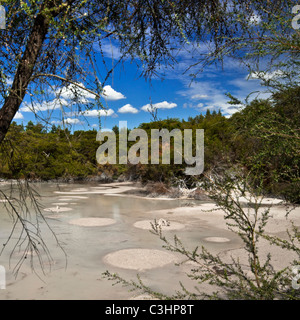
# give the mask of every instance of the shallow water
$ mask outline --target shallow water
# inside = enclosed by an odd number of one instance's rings
[[[39,267],[37,257],[33,256],[39,277],[32,271],[30,264],[31,260],[28,255],[16,279],[13,274],[13,269],[21,255],[23,249],[17,249],[14,254],[10,257],[14,242],[13,238],[0,257],[0,264],[6,268],[6,290],[0,290],[0,299],[128,299],[136,295],[120,285],[112,287],[112,282],[102,278],[102,273],[107,270],[117,273],[128,280],[136,278],[138,272],[146,285],[150,285],[153,289],[169,294],[180,288],[179,281],[181,280],[189,286],[193,286],[185,276],[186,266],[177,267],[172,262],[164,266],[142,270],[130,270],[124,267],[124,261],[120,261],[120,265],[109,265],[103,258],[108,254],[124,249],[149,249],[162,250],[163,242],[149,231],[134,227],[134,223],[141,220],[152,220],[161,218],[156,210],[167,209],[167,219],[186,225],[183,229],[165,232],[170,239],[176,234],[191,249],[202,243],[205,238],[213,236],[225,237],[231,240],[226,243],[205,243],[209,248],[218,251],[237,247],[241,245],[236,237],[229,232],[207,228],[201,221],[201,216],[177,218],[172,218],[172,209],[183,205],[187,201],[179,200],[163,200],[138,198],[127,195],[125,196],[98,194],[105,187],[95,184],[75,184],[61,185],[46,183],[34,185],[41,196],[40,202],[46,209],[51,207],[53,211],[42,211],[49,225],[55,234],[63,250],[58,247],[53,236],[49,231],[45,223],[41,224],[43,238],[49,249],[53,260],[44,264],[44,275]],[[9,235],[13,224],[7,215],[2,203],[0,203],[0,240],[4,243]],[[103,226],[81,226],[70,223],[75,219],[81,218],[99,218],[112,219],[116,223]],[[70,208],[70,211],[61,211],[60,208]]]

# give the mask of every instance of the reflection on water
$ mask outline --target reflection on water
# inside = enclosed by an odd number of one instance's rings
[[[112,286],[112,283],[101,278],[101,274],[106,270],[116,272],[128,279],[134,279],[136,275],[135,271],[108,265],[103,260],[104,255],[124,249],[140,248],[162,250],[162,242],[147,230],[134,227],[134,223],[140,220],[153,220],[161,217],[157,210],[166,210],[164,218],[168,215],[168,219],[172,221],[172,209],[181,205],[185,201],[175,200],[162,200],[146,199],[129,196],[107,195],[98,193],[106,189],[96,185],[59,185],[43,183],[35,185],[41,196],[41,201],[46,210],[51,207],[52,211],[44,211],[47,220],[67,255],[67,268],[65,268],[65,256],[53,240],[53,236],[42,227],[44,241],[48,244],[53,260],[51,271],[42,276],[43,283],[36,275],[32,274],[29,261],[24,264],[17,279],[13,278],[12,267],[17,257],[11,256],[11,265],[8,264],[10,252],[8,247],[0,257],[0,265],[4,265],[7,271],[7,290],[0,290],[0,299],[128,299],[134,295],[125,288]],[[143,279],[155,289],[161,289],[162,282],[165,292],[170,293],[179,288],[178,280],[182,277],[186,279],[182,271],[172,264],[167,265],[169,266],[145,271],[141,275]],[[182,230],[168,231],[171,236],[176,234],[194,248],[202,238],[211,236],[211,232],[201,225],[199,217],[194,218],[176,217],[176,221],[186,226]],[[81,218],[94,218],[113,219],[116,223],[102,226],[82,226],[70,223],[70,222]],[[0,241],[5,241],[9,235],[12,226],[2,205],[0,202]],[[70,208],[73,210],[66,211],[60,210],[60,202],[63,208]],[[67,194],[55,193],[58,191],[69,193]],[[229,237],[225,233],[219,236]],[[227,244],[216,244],[221,247]]]
[[[117,220],[120,219],[120,208],[118,204],[114,203],[113,206],[113,218]]]

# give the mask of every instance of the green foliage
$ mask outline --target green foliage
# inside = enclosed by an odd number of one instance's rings
[[[288,200],[294,202],[299,202],[300,186],[300,137],[299,132],[300,94],[299,87],[293,87],[273,95],[273,101],[261,100],[256,100],[252,102],[247,106],[241,112],[234,114],[230,120],[235,128],[236,134],[233,139],[234,150],[242,164],[245,165],[252,174],[254,183],[259,184],[263,179],[264,191],[283,196]]]
[[[62,129],[53,125],[48,133],[40,123],[34,124],[30,121],[27,125],[25,131],[22,125],[12,124],[7,138],[1,147],[0,154],[1,158],[0,173],[2,177],[11,178],[29,177],[33,178],[50,179],[61,177],[84,177],[104,172],[111,178],[116,178],[122,174],[133,180],[139,179],[144,182],[153,181],[171,183],[174,177],[187,180],[184,172],[185,166],[184,159],[182,165],[174,164],[174,146],[171,138],[171,165],[151,165],[150,149],[151,143],[151,129],[166,129],[170,132],[174,129],[180,129],[183,133],[183,129],[204,129],[204,138],[205,172],[227,169],[232,171],[235,166],[242,167],[251,174],[253,187],[260,188],[263,183],[262,193],[275,195],[296,203],[300,202],[299,158],[300,142],[299,130],[300,116],[300,87],[296,86],[274,94],[270,100],[254,100],[230,118],[226,118],[219,112],[208,112],[204,115],[200,114],[193,118],[189,118],[188,121],[172,118],[140,124],[139,128],[144,130],[148,133],[149,159],[149,164],[129,165],[111,165],[99,166],[96,161],[96,151],[99,145],[96,141],[96,131],[76,131],[72,134],[66,129]],[[191,177],[187,183],[190,187],[198,181],[201,177]],[[117,140],[117,155],[119,132],[115,125],[114,130]],[[135,142],[128,142],[129,149]]]
[[[65,131],[59,128],[53,127],[49,133],[42,129],[40,124],[35,125],[29,121],[25,131],[15,124],[11,126],[6,139],[2,143],[0,151],[1,163],[0,168],[1,176],[7,178],[18,178],[41,179],[46,180],[60,178],[70,178],[74,177],[79,178],[97,174],[97,168],[95,155],[98,145],[96,141],[96,131],[77,131],[72,135]]]

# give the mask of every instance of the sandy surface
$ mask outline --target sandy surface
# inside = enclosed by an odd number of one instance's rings
[[[159,300],[150,295],[144,294],[141,295],[134,296],[130,298],[128,299],[130,300]]]
[[[141,249],[138,248],[134,249],[126,249],[114,252],[107,255],[103,258],[104,262],[117,267],[122,268],[140,271],[143,271],[149,269],[161,267],[171,263],[175,263],[178,259],[174,254],[169,253],[165,251],[152,249]]]
[[[222,243],[226,242],[230,242],[230,239],[223,237],[207,237],[203,239],[206,241],[211,242]]]
[[[57,206],[55,207],[45,208],[44,211],[48,211],[57,213],[60,212],[64,212],[73,210],[73,208],[67,207],[61,207]]]
[[[224,261],[231,261],[231,257],[238,258],[246,267],[248,260],[241,239],[234,233],[228,229],[223,211],[210,201],[200,202],[195,206],[172,206],[173,201],[164,201],[164,209],[151,209],[153,204],[162,200],[177,200],[163,197],[159,198],[144,197],[136,194],[139,189],[135,184],[126,182],[79,187],[77,188],[67,185],[60,192],[54,189],[47,208],[51,225],[62,239],[69,260],[67,269],[63,260],[55,251],[53,271],[49,274],[45,285],[27,268],[16,281],[9,272],[7,290],[0,292],[0,299],[152,299],[147,295],[134,295],[119,286],[112,287],[110,282],[101,278],[101,272],[108,270],[119,273],[129,280],[134,278],[137,272],[141,273],[145,283],[158,290],[162,287],[174,292],[178,281],[186,281],[186,274],[194,265],[190,263],[181,264],[179,268],[173,265],[182,258],[162,248],[162,242],[149,232],[152,223],[161,219],[169,221],[170,226],[162,226],[162,230],[168,239],[172,239],[174,234],[191,250],[198,246],[204,245],[212,254],[219,254]],[[265,198],[261,203],[267,205],[273,203],[266,228],[268,234],[286,238],[286,230],[291,228],[291,221],[300,228],[300,206],[296,207],[286,218],[286,208],[279,199]],[[268,242],[262,240],[259,244],[259,253],[265,258],[271,252],[274,268],[284,268],[295,258],[292,254],[275,246],[270,246]],[[240,200],[245,204],[249,201],[245,198]],[[251,209],[248,213],[251,219],[252,214]],[[68,202],[77,199],[78,203]],[[135,203],[140,210],[136,210]],[[142,205],[148,208],[138,207]],[[192,289],[195,283],[191,283]]]
[[[131,194],[121,194],[118,192],[112,193],[108,193],[104,192],[103,194],[106,196],[128,197],[133,198],[140,199],[157,200],[175,201],[179,199],[174,198],[164,197],[163,196],[157,197],[148,197],[142,196]]]
[[[185,226],[184,224],[177,222],[166,220],[171,224],[167,225],[162,225],[160,226],[162,231],[166,231],[177,230],[183,229]],[[141,220],[143,221],[138,221],[134,223],[134,227],[139,228],[146,230],[152,230],[152,224],[155,225],[155,222],[156,221],[150,220]],[[158,219],[156,222],[157,223],[158,223]]]
[[[76,198],[76,196],[71,196],[73,195],[80,194],[78,195],[87,194],[119,194],[128,191],[138,190],[138,186],[137,188],[133,183],[129,183],[127,182],[125,183],[120,183],[104,184],[98,187],[93,187],[89,189],[85,190],[78,191],[78,189],[74,189],[71,191],[55,191],[54,193],[61,195],[66,195],[66,197],[71,198]],[[80,198],[84,198],[81,196],[77,197]]]
[[[71,220],[70,219],[69,224],[86,227],[92,227],[105,226],[110,225],[115,223],[117,222],[113,219],[105,218],[96,218],[90,217],[92,218],[82,218]]]
[[[63,215],[55,214],[51,214],[53,215],[49,215],[45,216],[45,218],[50,219],[60,219],[64,217]]]
[[[88,197],[84,196],[74,196],[68,195],[67,197],[63,197],[60,199],[88,199]],[[82,192],[79,193],[82,194]]]
[[[57,203],[52,203],[52,205],[57,206],[64,206],[70,204],[67,202],[55,202]]]

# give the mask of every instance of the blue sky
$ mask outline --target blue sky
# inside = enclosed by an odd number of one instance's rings
[[[137,127],[141,122],[150,122],[151,116],[148,111],[150,101],[158,110],[158,118],[163,119],[170,117],[183,119],[200,114],[205,114],[207,109],[214,110],[221,110],[224,115],[228,117],[238,110],[227,103],[228,97],[224,93],[229,92],[234,96],[244,101],[248,94],[258,91],[262,92],[259,97],[264,98],[269,96],[260,84],[260,80],[253,76],[249,79],[249,72],[235,60],[226,58],[223,65],[223,69],[219,66],[209,66],[192,81],[190,74],[198,72],[197,66],[186,71],[189,66],[195,63],[200,55],[206,49],[200,48],[193,49],[187,44],[185,50],[178,51],[177,58],[178,63],[167,68],[162,66],[159,71],[163,79],[159,78],[153,78],[149,81],[142,78],[136,64],[126,59],[122,65],[118,65],[107,81],[103,84],[105,96],[101,100],[107,111],[101,111],[101,127],[110,129],[121,121],[127,121],[129,128]],[[67,109],[64,114],[64,122],[74,130],[99,129],[99,111],[93,109],[83,114],[75,114],[69,107],[72,94],[71,86],[60,90],[61,96],[59,102],[54,97],[52,102],[43,101],[31,106],[26,98],[14,120],[25,125],[30,120],[37,121],[31,108],[34,108],[41,117],[47,118],[49,123],[62,124],[62,115],[59,108]],[[108,66],[115,64],[120,56],[119,50],[116,44],[108,41],[101,46]],[[93,95],[87,92],[81,91],[85,101],[93,101]],[[99,56],[98,67],[104,78],[105,74],[102,60]],[[256,97],[257,93],[250,97]],[[102,81],[101,74],[99,80]]]

